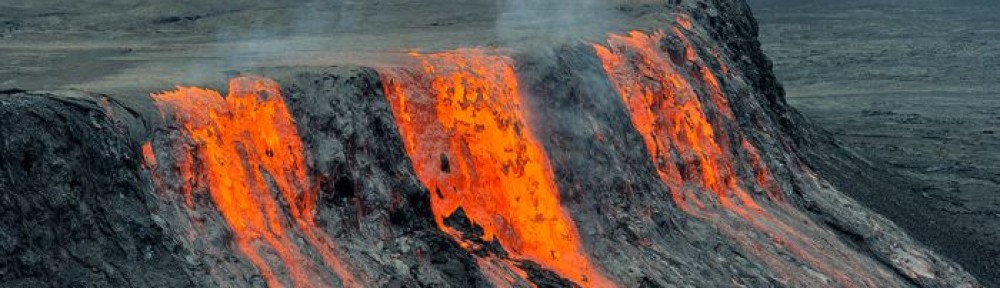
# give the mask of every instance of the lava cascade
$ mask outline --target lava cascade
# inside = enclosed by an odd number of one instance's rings
[[[809,275],[817,271],[843,285],[876,287],[887,273],[880,270],[866,271],[864,267],[878,266],[863,261],[832,234],[815,226],[810,220],[783,201],[783,195],[755,147],[738,132],[727,131],[726,121],[733,121],[733,114],[717,78],[681,30],[675,28],[673,37],[682,43],[683,52],[673,58],[665,45],[669,36],[662,31],[651,33],[632,31],[625,35],[609,34],[608,45],[593,45],[611,81],[629,112],[634,126],[642,136],[661,180],[670,189],[673,201],[685,212],[715,225],[719,231],[735,240],[742,246],[774,269],[782,281],[807,286],[830,285],[825,281]],[[766,207],[754,199],[746,187],[754,184],[764,190],[770,200]],[[745,171],[750,171],[756,183],[744,183],[738,175],[741,164]],[[798,260],[791,262],[782,253],[769,250],[764,246],[771,246],[788,252]],[[754,229],[771,243],[765,243],[741,230]],[[679,21],[684,28],[690,29],[686,21]],[[737,159],[748,159],[748,163],[740,163]],[[736,145],[730,144],[732,139],[739,139]],[[771,205],[783,209],[767,209]],[[798,266],[798,261],[810,267]],[[712,208],[716,203],[722,210]],[[698,191],[710,192],[707,196]],[[803,225],[788,223],[808,223]]]
[[[413,72],[401,69],[380,71],[386,94],[418,178],[431,190],[432,209],[438,226],[458,240],[466,249],[474,249],[477,244],[462,239],[460,232],[445,225],[445,219],[461,208],[470,220],[484,229],[479,242],[498,241],[516,260],[531,260],[581,285],[597,287],[615,286],[599,272],[584,251],[573,220],[561,206],[559,193],[549,161],[542,147],[529,130],[512,58],[493,55],[482,49],[466,49],[431,54],[412,54],[420,63],[420,68]],[[483,271],[496,270],[486,266]]]
[[[282,287],[286,285],[277,275],[277,271],[285,271],[293,286],[300,287],[330,286],[331,280],[317,264],[322,265],[334,272],[344,286],[357,286],[357,282],[331,250],[332,241],[316,227],[314,216],[317,192],[307,176],[302,143],[276,83],[260,77],[242,76],[229,81],[229,95],[224,98],[216,91],[194,87],[184,87],[151,95],[163,115],[171,115],[177,122],[188,143],[178,145],[181,154],[176,160],[187,205],[193,209],[192,191],[207,191],[215,207],[233,233],[233,241],[237,248],[261,273],[270,287]],[[152,145],[146,144],[142,150],[148,166],[158,166]],[[274,264],[268,257],[272,253],[278,255],[283,266]],[[299,245],[295,239],[300,235],[309,245]],[[309,257],[313,251],[321,257],[317,260]]]
[[[631,114],[634,126],[643,136],[648,150],[653,156],[661,179],[671,187],[681,187],[685,184],[693,182],[715,193],[721,205],[730,210],[760,210],[759,205],[739,186],[734,168],[724,152],[724,144],[716,140],[717,134],[705,111],[710,108],[702,104],[693,87],[683,75],[675,71],[669,58],[662,56],[657,43],[665,36],[660,32],[650,35],[634,31],[627,35],[611,35],[609,41],[613,45],[610,49],[599,45],[595,46],[597,54]],[[674,197],[680,204],[686,196],[675,190]],[[721,107],[724,115],[733,115],[726,105]],[[713,92],[719,91],[718,83],[709,84]],[[681,167],[676,163],[699,163]],[[687,52],[686,59],[692,59],[693,52]],[[636,57],[630,58],[626,51],[635,53]],[[675,154],[669,152],[674,149],[684,152]],[[726,103],[720,100],[715,103]]]

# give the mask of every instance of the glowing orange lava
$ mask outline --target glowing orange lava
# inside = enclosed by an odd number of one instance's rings
[[[693,28],[692,20],[691,20],[690,16],[684,14],[680,14],[675,17],[675,21],[682,27],[687,30],[692,30]]]
[[[729,146],[730,135],[715,133],[725,120],[733,120],[733,115],[717,78],[701,59],[692,44],[679,29],[673,29],[685,49],[685,64],[675,64],[666,52],[663,32],[647,33],[636,31],[623,35],[609,35],[608,46],[593,45],[607,73],[629,111],[633,124],[642,136],[664,184],[670,188],[673,200],[685,212],[714,223],[717,228],[769,265],[785,280],[808,286],[829,284],[804,274],[814,269],[846,286],[877,286],[881,271],[865,271],[857,255],[845,253],[848,249],[832,234],[823,232],[803,215],[791,212],[777,216],[762,208],[746,191],[734,167],[737,157]],[[750,163],[746,165],[756,175],[756,184],[763,188],[771,199],[780,202],[784,195],[772,177],[756,148],[743,139],[738,146],[746,153]],[[803,268],[787,262],[786,256],[761,248],[764,244],[789,252],[812,268]],[[759,243],[737,228],[743,225],[751,227],[769,240],[768,244]],[[739,221],[732,221],[727,214],[707,209],[704,200],[711,201],[738,216]],[[702,98],[688,79],[696,79],[705,89]],[[705,198],[697,191],[711,191],[714,198]],[[807,223],[796,228],[787,223]],[[699,209],[691,208],[691,202]],[[711,118],[713,114],[723,116]]]
[[[497,239],[513,258],[531,260],[583,286],[610,287],[615,285],[598,271],[584,251],[573,220],[561,206],[559,194],[547,156],[530,131],[522,107],[522,101],[512,61],[509,57],[491,55],[479,48],[431,54],[412,54],[420,63],[421,71],[381,70],[385,91],[415,170],[422,183],[431,190],[432,208],[439,227],[462,241],[457,232],[443,223],[444,219],[461,207],[473,222],[483,227],[486,241]],[[474,244],[462,242],[467,247]]]
[[[142,146],[142,152],[145,165],[146,164],[150,167],[154,167],[158,165],[155,156],[151,143],[146,142]]]
[[[321,233],[316,233],[314,214],[317,192],[307,176],[302,144],[293,121],[275,82],[259,77],[238,77],[229,82],[229,96],[224,98],[216,91],[193,87],[179,87],[175,90],[152,95],[162,114],[173,115],[193,144],[192,155],[177,159],[188,205],[192,206],[189,194],[195,181],[187,178],[203,177],[214,205],[233,232],[235,245],[262,274],[270,287],[283,287],[284,283],[276,276],[276,270],[284,269],[295,287],[329,286],[323,282],[328,280],[316,272],[310,259],[304,254],[307,248],[297,244],[292,236],[301,235],[320,256],[323,263],[335,272],[345,286],[356,286],[356,281],[330,250],[331,240]],[[265,258],[264,251],[273,251],[284,265],[276,267]],[[271,195],[275,189],[280,193],[281,201]]]
[[[686,78],[674,70],[674,66],[658,47],[658,42],[665,36],[660,32],[649,34],[634,31],[627,35],[609,35],[610,48],[598,45],[593,46],[632,116],[633,124],[643,136],[648,150],[652,154],[662,180],[671,187],[681,187],[684,182],[694,181],[717,195],[720,202],[725,208],[736,211],[742,210],[733,203],[734,197],[742,202],[743,206],[752,210],[760,210],[759,206],[738,184],[731,161],[717,140],[713,126],[707,118],[705,110],[698,96]],[[674,189],[674,199],[685,198],[678,194],[683,189]],[[676,155],[682,159],[674,159],[671,150],[682,151]],[[692,163],[681,168],[676,163]],[[636,53],[635,58],[626,52]],[[693,177],[682,177],[689,174]]]

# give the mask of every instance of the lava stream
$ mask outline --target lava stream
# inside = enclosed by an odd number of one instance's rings
[[[293,286],[302,287],[326,287],[331,280],[318,270],[308,251],[317,251],[324,266],[333,271],[344,286],[357,286],[356,281],[330,249],[332,241],[315,226],[314,215],[317,192],[307,176],[302,143],[276,83],[268,79],[244,76],[230,80],[228,96],[224,98],[216,91],[193,87],[184,87],[151,95],[163,115],[172,115],[182,127],[182,134],[191,140],[189,145],[180,145],[180,159],[175,159],[184,183],[182,187],[188,207],[193,205],[191,191],[198,191],[196,183],[204,182],[214,205],[234,234],[233,240],[239,250],[261,273],[270,287],[283,287],[285,283],[276,275],[276,271],[286,270]],[[268,262],[265,252],[272,251],[278,255],[283,266]],[[310,247],[299,246],[293,239],[299,235],[307,241]],[[156,162],[151,148],[143,148],[144,156]],[[280,200],[271,195],[275,188],[280,196]]]
[[[763,208],[747,191],[734,166],[740,158],[730,147],[730,136],[723,128],[726,120],[733,121],[733,115],[717,78],[698,55],[697,50],[679,29],[674,29],[675,36],[683,43],[685,64],[676,64],[663,44],[667,36],[664,32],[647,33],[636,31],[623,35],[609,35],[608,46],[593,45],[609,77],[629,111],[633,124],[642,136],[663,183],[670,188],[673,200],[684,211],[714,224],[718,229],[774,268],[783,280],[799,281],[797,285],[829,284],[804,275],[813,268],[846,286],[876,286],[881,271],[865,271],[857,255],[841,252],[849,250],[834,236],[823,232],[804,216],[797,213],[773,214]],[[756,182],[778,205],[783,205],[783,193],[772,178],[756,148],[744,139],[736,145],[747,154],[749,170],[755,174]],[[762,245],[776,247],[789,252],[811,268],[789,265],[784,256],[766,249],[761,249]],[[740,233],[738,226],[750,226],[771,243],[758,243],[746,233]],[[739,218],[734,223],[726,213],[706,208],[706,203],[716,203]],[[686,75],[697,75],[698,87],[705,87],[705,96],[701,97]],[[692,26],[681,21],[683,28],[690,30]],[[788,223],[808,223],[804,226],[793,226]],[[712,197],[697,192],[708,191]],[[786,217],[794,221],[781,220]],[[797,272],[791,269],[807,270]]]
[[[609,41],[614,45],[611,49],[595,44],[597,53],[632,116],[633,123],[643,136],[648,150],[653,156],[662,180],[670,186],[679,187],[691,178],[683,175],[694,175],[697,183],[716,194],[720,203],[726,208],[734,211],[743,209],[760,210],[759,205],[744,191],[738,187],[735,172],[721,144],[716,141],[716,133],[705,112],[705,109],[691,85],[685,77],[673,70],[669,58],[663,57],[656,43],[665,36],[660,32],[649,35],[634,31],[627,35],[611,35]],[[677,166],[678,162],[699,164],[685,166],[683,171]],[[676,153],[682,159],[675,159],[672,150],[680,150],[688,153]],[[674,197],[678,200],[684,196],[675,191]],[[630,58],[624,51],[635,53],[636,57]],[[741,206],[734,202],[734,197],[740,201]]]
[[[600,287],[614,286],[591,262],[584,251],[573,220],[561,206],[559,194],[549,161],[542,147],[529,130],[522,107],[517,78],[510,57],[490,55],[479,48],[431,54],[412,54],[420,63],[420,71],[409,71],[401,69],[381,71],[385,91],[416,173],[423,184],[431,190],[432,209],[439,227],[453,236],[467,248],[473,244],[463,240],[459,232],[445,225],[444,219],[461,207],[471,221],[483,228],[482,241],[489,242],[496,240],[516,259],[531,260],[583,286]]]

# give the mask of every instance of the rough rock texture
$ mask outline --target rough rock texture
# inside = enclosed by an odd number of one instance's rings
[[[0,286],[9,287],[151,286],[166,287],[179,287],[204,284],[204,279],[197,278],[182,257],[185,253],[158,213],[160,205],[142,169],[138,143],[130,139],[127,128],[110,119],[108,114],[128,114],[128,110],[108,97],[77,92],[31,92],[7,91],[0,94],[0,162],[3,170],[0,179]]]
[[[296,117],[300,131],[316,131],[304,134],[303,138],[313,159],[315,174],[320,184],[321,200],[326,206],[320,209],[319,217],[327,223],[327,232],[339,239],[339,244],[350,248],[350,258],[363,261],[349,261],[356,270],[376,272],[371,277],[375,286],[423,286],[446,285],[470,287],[486,285],[472,259],[444,234],[436,229],[430,215],[428,192],[416,179],[405,153],[375,71],[364,68],[341,68],[318,72],[294,74],[284,85],[283,92],[287,97],[291,111]]]
[[[743,1],[712,0],[623,5],[621,9],[667,33],[649,52],[665,60],[703,107],[698,110],[706,128],[716,131],[705,137],[733,167],[717,172],[732,176],[732,185],[744,188],[760,208],[731,208],[717,198],[734,191],[710,191],[695,172],[712,159],[666,161],[649,155],[665,152],[681,160],[700,151],[678,144],[651,152],[633,121],[636,108],[622,103],[620,81],[598,56],[606,43],[572,45],[513,53],[530,124],[523,132],[538,138],[550,158],[562,205],[575,223],[585,250],[607,278],[625,287],[714,286],[875,286],[976,287],[976,281],[961,268],[910,239],[902,230],[837,190],[878,186],[832,186],[825,179],[844,184],[857,161],[816,130],[784,102],[783,93],[756,41],[756,25]],[[182,158],[204,145],[185,134],[177,116],[151,110],[152,99],[132,95],[131,105],[102,96],[12,91],[0,94],[2,224],[0,231],[0,283],[4,286],[262,286],[266,276],[234,245],[234,230],[202,189],[193,191],[190,203],[179,191],[202,180],[186,175],[180,164],[205,160]],[[336,67],[263,71],[282,85],[280,91],[302,140],[308,174],[319,189],[315,210],[316,228],[334,240],[326,247],[305,244],[305,232],[289,232],[287,236],[313,261],[327,248],[335,253],[359,286],[489,286],[488,275],[511,275],[510,285],[553,287],[579,285],[538,263],[510,258],[501,243],[483,241],[485,250],[472,250],[436,227],[430,208],[432,196],[416,177],[383,92],[380,75],[370,68]],[[445,222],[470,239],[483,232],[457,210]],[[351,282],[320,266],[316,286],[340,286]],[[659,170],[672,165],[683,171],[683,185],[673,185],[658,177]],[[506,271],[484,271],[483,255],[517,263]],[[628,63],[638,62],[639,49],[618,47]],[[279,202],[281,217],[300,217],[287,211],[296,203]],[[265,263],[282,264],[276,253],[263,253]],[[718,83],[700,78],[704,70],[718,76]],[[276,271],[279,282],[291,282],[289,273]],[[450,170],[449,158],[442,156],[441,170]],[[693,196],[674,201],[679,193]],[[712,99],[716,89],[724,100]],[[253,197],[272,197],[273,191]]]
[[[619,99],[612,97],[616,92],[604,74],[600,63],[589,47],[569,47],[526,61],[523,78],[535,97],[532,106],[535,123],[549,123],[534,132],[543,139],[557,173],[564,204],[572,211],[596,258],[601,259],[609,273],[617,275],[625,286],[665,287],[690,285],[699,286],[726,286],[735,283],[752,286],[781,286],[767,268],[710,226],[679,211],[669,199],[670,192],[661,182],[637,132],[632,126],[627,111]]]
[[[414,178],[397,133],[374,70],[361,68],[332,68],[295,72],[278,79],[284,84],[280,90],[294,119],[300,133],[309,164],[308,169],[318,188],[316,215],[318,228],[334,239],[333,250],[339,259],[349,264],[349,272],[364,286],[486,286],[471,257],[430,223],[428,193]],[[220,286],[241,286],[264,285],[264,277],[246,260],[234,258],[227,223],[215,210],[218,204],[197,188],[193,193],[194,205],[185,204],[184,188],[177,184],[184,178],[181,167],[170,162],[181,157],[196,145],[178,130],[185,124],[169,118],[167,124],[153,136],[157,162],[155,173],[158,183],[169,183],[157,189],[169,210],[168,222],[175,224],[172,228],[177,235],[187,235],[184,243],[196,253],[189,256]],[[300,243],[296,245],[308,254],[319,248]],[[283,267],[281,260],[270,258],[271,267]],[[320,286],[338,286],[344,283],[326,283],[313,279]],[[288,271],[280,271],[278,278],[290,277]],[[286,231],[295,229],[292,224],[283,224]],[[332,269],[318,275],[331,275]]]
[[[902,274],[911,277],[923,270],[923,264],[945,268],[932,274],[955,279],[973,279],[970,275],[948,259],[936,255],[904,234],[902,229],[881,216],[875,214],[846,195],[877,194],[881,191],[894,191],[885,187],[899,180],[872,166],[866,161],[835,143],[825,131],[818,129],[785,102],[785,92],[775,76],[769,59],[763,54],[758,41],[758,26],[745,3],[719,1],[719,7],[728,7],[728,13],[722,14],[724,18],[708,13],[705,17],[714,31],[708,34],[728,48],[738,61],[733,66],[740,67],[748,79],[747,83],[759,92],[757,99],[765,109],[762,110],[780,130],[778,140],[791,142],[790,149],[784,149],[784,154],[795,156],[816,172],[810,174],[823,179],[808,185],[820,188],[815,195],[802,194],[800,206],[847,240],[872,253],[877,260],[886,263]],[[932,286],[957,286],[957,282],[934,283],[925,281],[918,275],[914,284]],[[761,149],[764,154],[777,150]],[[891,177],[892,181],[883,181],[886,176]],[[925,258],[914,262],[912,257]],[[847,191],[845,195],[836,189]],[[745,131],[747,124],[741,123]]]

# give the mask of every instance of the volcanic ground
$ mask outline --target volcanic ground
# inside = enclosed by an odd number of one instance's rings
[[[982,279],[982,269],[918,229],[930,227],[903,216],[915,212],[912,188],[924,182],[861,156],[790,107],[757,38],[759,26],[742,0],[502,1],[402,1],[276,2],[211,3],[152,1],[41,1],[1,4],[3,66],[0,76],[0,287],[973,287],[982,284],[959,264],[970,264]],[[866,116],[890,117],[898,112],[877,110]]]
[[[751,5],[761,24],[763,48],[775,61],[776,73],[787,91],[789,103],[832,134],[844,144],[871,161],[912,179],[905,188],[862,197],[865,202],[909,229],[913,235],[940,249],[994,287],[1000,285],[1000,195],[999,140],[1000,114],[999,75],[991,72],[999,68],[1000,18],[995,17],[1000,5],[993,1],[753,1]]]

